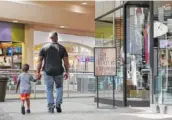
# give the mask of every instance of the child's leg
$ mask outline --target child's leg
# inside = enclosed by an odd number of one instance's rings
[[[25,95],[23,94],[21,94],[21,106],[24,106],[25,104]]]
[[[25,99],[21,100],[21,106],[24,106],[25,104],[25,100],[23,100]]]
[[[24,116],[25,112],[25,106],[24,108],[25,100],[23,98],[21,101],[21,112]]]
[[[27,98],[26,101],[27,106],[27,110],[30,110],[30,98]]]

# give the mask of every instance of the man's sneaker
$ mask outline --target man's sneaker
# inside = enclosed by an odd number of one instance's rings
[[[58,113],[61,113],[62,112],[61,105],[59,103],[57,106],[56,104],[56,109]]]
[[[54,104],[48,104],[48,109],[49,113],[54,113]]]
[[[25,107],[23,105],[21,108],[21,112],[24,116],[25,114]]]
[[[30,114],[31,113],[30,109],[27,109],[27,113]]]

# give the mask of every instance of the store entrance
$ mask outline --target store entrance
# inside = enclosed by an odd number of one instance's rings
[[[150,91],[149,93],[150,86],[150,82],[151,78],[150,76],[149,47],[150,40],[149,39],[149,27],[150,15],[149,2],[147,1],[142,1],[144,2],[138,1],[129,1],[125,6],[125,44],[124,42],[125,50],[124,52],[125,56],[125,63],[126,67],[124,69],[124,87],[125,85],[124,94],[124,101],[126,102],[125,106],[149,106],[150,104]]]

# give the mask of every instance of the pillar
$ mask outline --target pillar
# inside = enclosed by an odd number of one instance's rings
[[[22,49],[23,47],[22,52],[22,64],[26,63],[30,65],[30,67],[31,71],[34,67],[34,30],[32,26],[30,25],[25,25],[25,40],[23,44],[22,45]]]

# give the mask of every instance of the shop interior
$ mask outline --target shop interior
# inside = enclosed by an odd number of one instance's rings
[[[93,48],[85,46],[86,45],[76,44],[78,43],[64,42],[58,42],[65,47],[69,55],[70,72],[74,72],[72,73],[79,72],[93,72],[94,70],[94,61],[93,52]],[[34,68],[36,68],[37,63],[37,59],[40,48],[46,43],[42,44],[41,44],[34,47]]]
[[[21,43],[13,42],[0,42],[0,69],[21,69],[22,61],[22,45]]]

